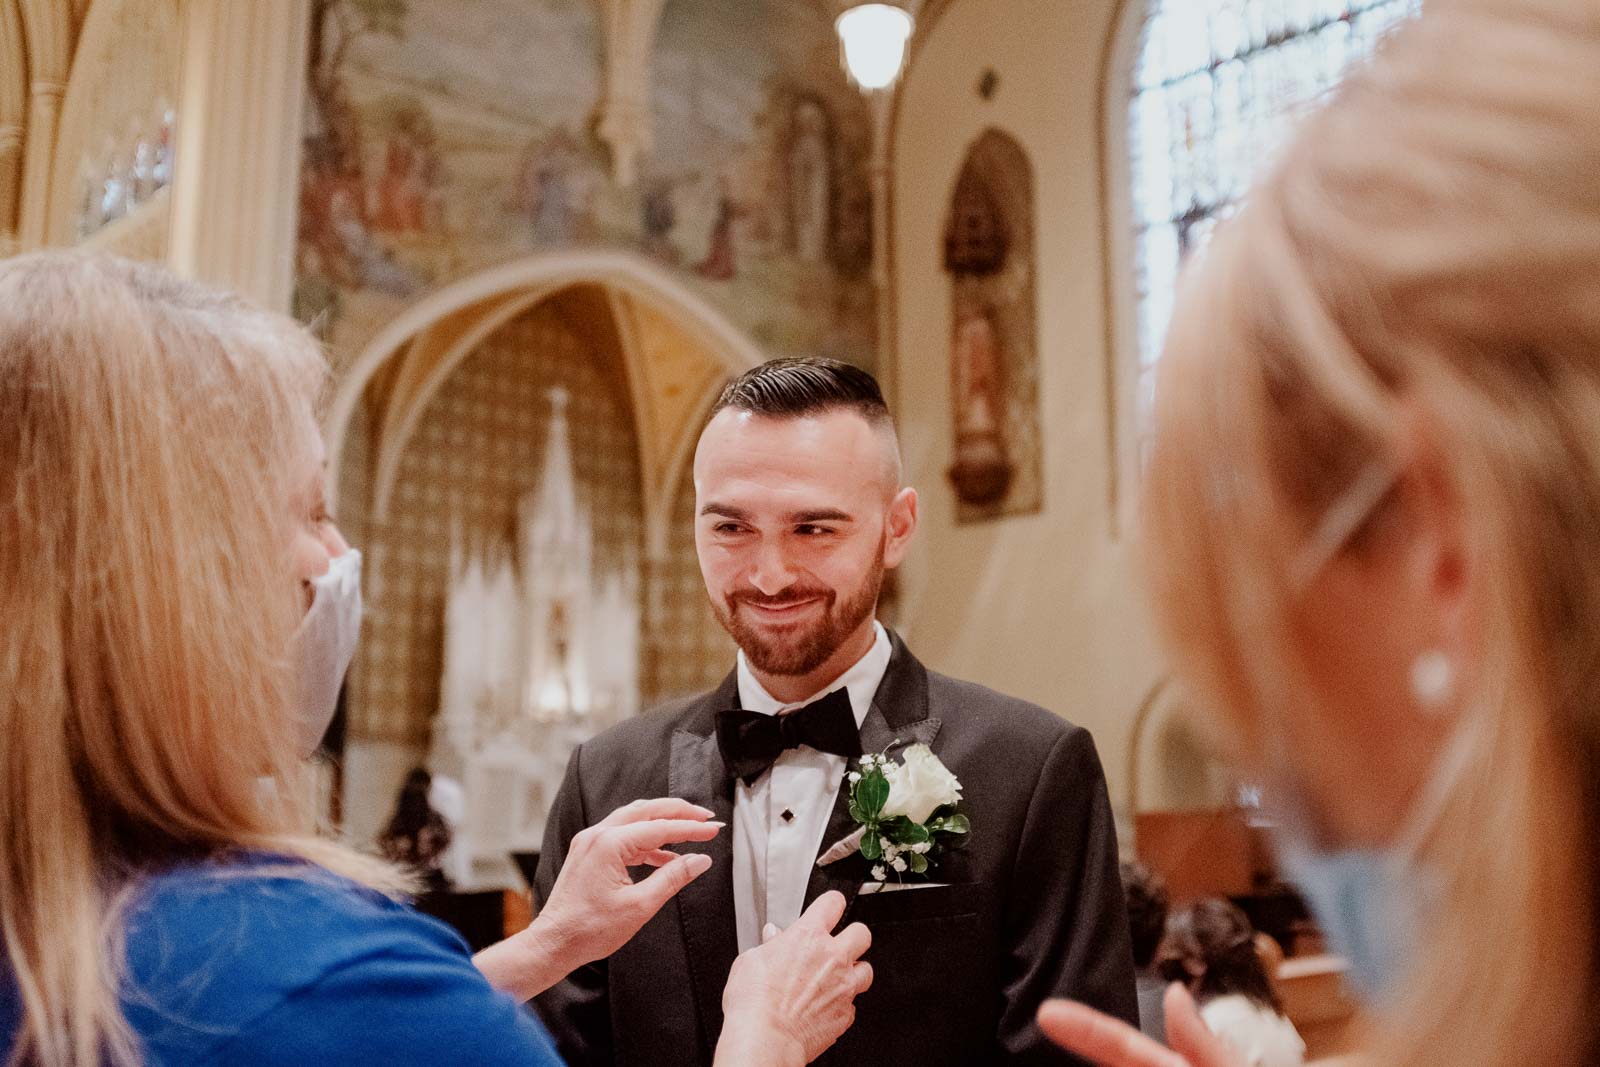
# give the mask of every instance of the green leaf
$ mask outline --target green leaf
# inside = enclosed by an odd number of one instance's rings
[[[903,832],[903,836],[896,840],[912,844],[924,843],[931,840],[931,834],[927,826],[908,821]]]
[[[877,770],[865,773],[857,788],[855,799],[866,818],[858,821],[874,820],[880,816],[889,796],[890,788],[887,779]]]
[[[945,832],[956,834],[967,834],[970,830],[970,821],[966,815],[958,813],[944,819],[939,829]]]
[[[864,858],[870,861],[876,861],[882,857],[882,848],[879,835],[869,826],[859,845],[860,851]]]
[[[929,864],[926,856],[921,854],[911,854],[908,858],[908,864],[910,872],[916,874],[923,874],[927,872]]]
[[[863,824],[869,821],[861,811],[857,803],[853,799],[849,802],[848,809],[848,813],[852,821],[858,824]]]

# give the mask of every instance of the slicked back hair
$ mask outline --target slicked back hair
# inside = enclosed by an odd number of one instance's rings
[[[724,388],[711,412],[712,417],[727,408],[775,418],[800,418],[842,408],[856,411],[873,424],[893,424],[878,382],[870,373],[849,363],[825,357],[800,357],[771,360],[742,373]]]

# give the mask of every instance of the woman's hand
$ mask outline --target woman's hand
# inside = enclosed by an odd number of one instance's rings
[[[1048,1000],[1038,1012],[1038,1023],[1046,1035],[1059,1046],[1105,1067],[1242,1067],[1241,1062],[1207,1029],[1190,994],[1176,983],[1167,989],[1164,1000],[1166,1028],[1170,1048],[1165,1048],[1123,1022],[1070,1000]]]
[[[677,799],[638,800],[617,810],[601,822],[574,835],[560,873],[541,912],[526,930],[479,953],[473,960],[493,985],[519,1000],[531,999],[582,965],[609,956],[629,940],[670,899],[711,866],[711,857],[701,854],[680,855],[665,849],[668,844],[713,839],[724,824],[708,821],[713,812]],[[641,864],[660,868],[636,884],[627,869]]]
[[[872,985],[872,966],[859,960],[872,941],[868,929],[856,922],[835,936],[831,933],[847,907],[843,895],[831,891],[820,896],[786,932],[768,925],[765,943],[738,956],[723,994],[724,1026],[717,1048],[715,1067],[800,1067],[811,1062],[836,1041],[855,1020],[854,999]]]

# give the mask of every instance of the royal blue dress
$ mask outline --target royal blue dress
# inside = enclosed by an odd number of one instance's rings
[[[229,862],[180,865],[146,880],[127,910],[124,1012],[142,1042],[148,1067],[202,1064],[254,1065],[420,1065],[457,1064],[553,1067],[562,1063],[540,1023],[510,998],[494,991],[473,965],[466,945],[452,929],[363,887],[300,861],[254,856]],[[15,984],[0,958],[0,1062],[7,1060],[21,1017]]]

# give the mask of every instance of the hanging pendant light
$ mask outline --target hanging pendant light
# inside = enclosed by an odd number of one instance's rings
[[[835,27],[841,42],[844,68],[855,83],[864,91],[880,91],[890,87],[898,80],[903,68],[908,44],[914,25],[912,16],[901,7],[888,3],[860,3],[847,8],[836,20]]]

